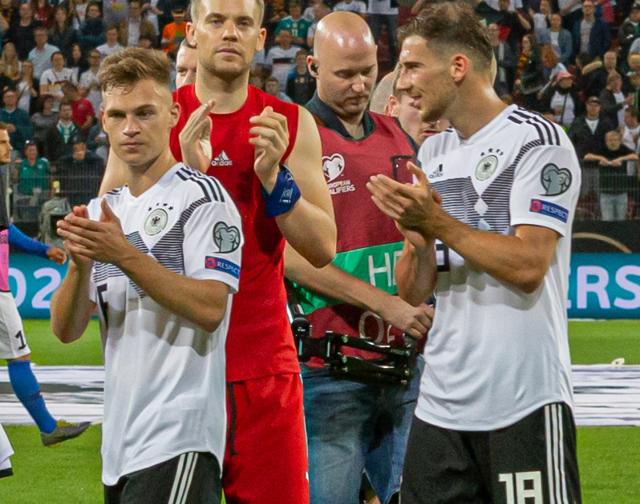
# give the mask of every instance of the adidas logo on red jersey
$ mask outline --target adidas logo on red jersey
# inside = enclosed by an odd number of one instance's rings
[[[233,161],[229,159],[229,158],[225,151],[222,151],[220,154],[211,161],[211,165],[212,167],[216,167],[233,166]]]

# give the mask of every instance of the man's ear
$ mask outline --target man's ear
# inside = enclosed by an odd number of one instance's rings
[[[383,111],[384,115],[395,117],[398,115],[398,111],[399,101],[394,95],[390,95],[388,98]]]
[[[318,77],[318,67],[316,59],[312,56],[311,55],[307,56],[307,64],[308,70],[311,76],[317,79]]]
[[[450,61],[450,75],[456,84],[464,80],[464,79],[471,69],[472,64],[469,58],[465,54],[459,53],[455,53],[452,57]]]

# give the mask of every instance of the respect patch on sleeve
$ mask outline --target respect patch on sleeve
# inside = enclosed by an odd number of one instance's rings
[[[216,257],[206,256],[205,259],[205,268],[208,269],[220,271],[230,275],[235,278],[239,278],[240,272],[240,266],[228,260]]]
[[[554,218],[562,222],[566,223],[568,219],[569,215],[569,211],[563,207],[559,205],[546,201],[538,199],[531,199],[529,211],[535,213],[537,213]]]

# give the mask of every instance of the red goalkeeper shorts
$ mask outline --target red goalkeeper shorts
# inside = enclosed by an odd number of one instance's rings
[[[282,374],[227,384],[227,412],[228,418],[227,443],[223,467],[223,487],[227,504],[309,504],[308,459],[303,407],[302,382],[298,374]]]

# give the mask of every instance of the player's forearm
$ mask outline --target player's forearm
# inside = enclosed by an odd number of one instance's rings
[[[437,271],[434,245],[424,249],[419,249],[405,240],[405,245],[401,256],[396,265],[395,273],[399,296],[413,306],[418,306],[426,301],[432,294],[435,288],[437,277]]]
[[[523,239],[517,236],[508,236],[477,230],[449,216],[443,211],[435,232],[435,236],[465,259],[472,266],[489,274],[498,280],[512,285],[526,293],[531,293],[537,289],[543,280],[548,267],[548,259],[547,254],[533,246],[526,244]]]
[[[84,332],[96,305],[89,298],[89,280],[90,270],[81,271],[71,261],[66,275],[61,285],[54,295],[51,302],[51,326],[54,334],[62,343],[70,343],[80,338]]]
[[[318,206],[314,205],[307,200],[301,197],[292,210],[276,218],[277,223],[286,240],[300,255],[317,268],[325,267],[334,258],[336,251],[337,230],[333,217]]]
[[[173,272],[164,267],[152,258],[138,251],[132,247],[131,251],[118,262],[117,266],[148,295],[161,306],[181,317],[197,325],[207,332],[212,332],[216,330],[225,315],[228,292],[228,287],[224,283],[213,280],[202,280],[190,278]]]
[[[288,280],[295,282],[303,287],[322,295],[378,314],[381,309],[381,305],[390,294],[376,288],[370,284],[359,279],[331,264],[321,268],[315,268],[288,245],[285,251],[285,275]]]

